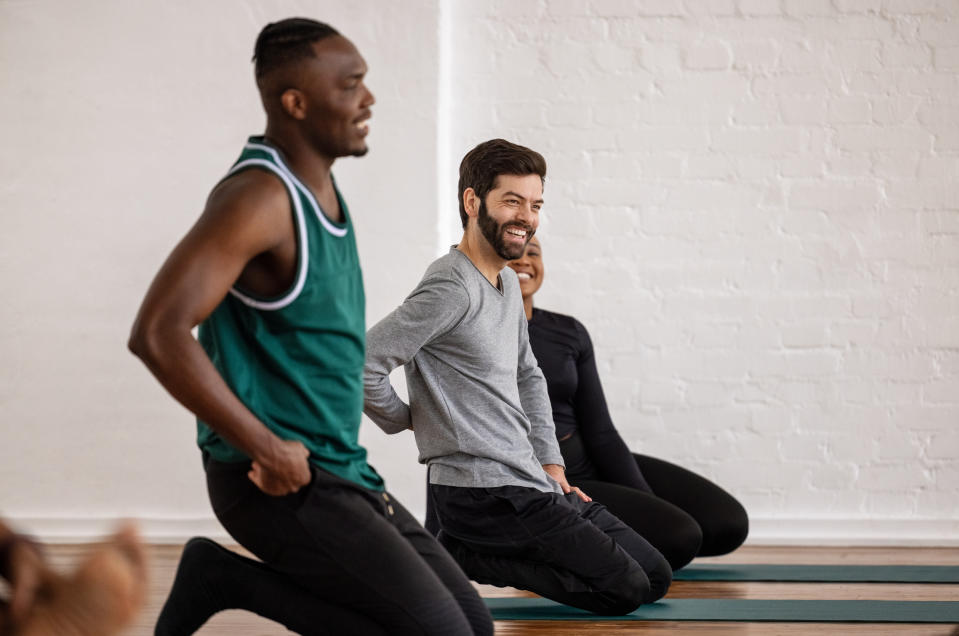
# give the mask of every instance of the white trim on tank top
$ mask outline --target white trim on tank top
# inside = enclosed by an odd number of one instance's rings
[[[348,231],[347,227],[337,227],[327,217],[313,194],[296,176],[285,164],[276,149],[266,145],[249,142],[245,145],[247,149],[257,150],[269,153],[273,157],[277,164],[289,177],[296,186],[308,199],[314,207],[314,212],[327,232],[338,238],[344,237]],[[347,218],[344,211],[344,219]]]
[[[285,185],[292,201],[297,221],[297,229],[299,241],[300,265],[294,286],[287,294],[278,299],[270,301],[257,300],[240,292],[235,286],[230,288],[229,292],[250,307],[262,310],[277,310],[286,307],[296,299],[304,287],[307,275],[309,254],[306,224],[301,202],[297,194],[296,188],[286,172],[274,164],[264,159],[252,158],[241,161],[232,168],[227,176],[233,175],[240,170],[252,165],[264,167],[277,175]]]

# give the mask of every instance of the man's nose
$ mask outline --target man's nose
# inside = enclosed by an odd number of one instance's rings
[[[519,207],[519,213],[518,215],[519,219],[528,224],[534,225],[536,216],[532,208],[532,203],[526,202]]]

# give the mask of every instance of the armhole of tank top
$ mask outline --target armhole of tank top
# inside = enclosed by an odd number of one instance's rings
[[[260,168],[270,171],[280,179],[287,191],[295,220],[297,236],[297,250],[298,270],[293,284],[290,289],[279,297],[274,299],[267,299],[257,298],[246,292],[240,291],[235,285],[229,289],[229,293],[248,306],[265,311],[273,311],[281,309],[291,304],[299,295],[305,284],[309,262],[309,249],[306,222],[302,204],[298,195],[297,190],[290,178],[283,170],[274,164],[264,159],[250,158],[237,163],[228,173],[227,178],[247,169],[254,168]]]

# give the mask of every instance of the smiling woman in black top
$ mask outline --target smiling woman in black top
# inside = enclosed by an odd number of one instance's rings
[[[678,466],[649,456],[631,453],[612,423],[596,367],[590,337],[581,323],[573,317],[533,308],[533,296],[542,284],[544,275],[541,246],[535,237],[530,242],[523,256],[508,265],[517,272],[526,309],[531,347],[547,380],[556,432],[565,462],[568,479],[636,530],[663,554],[675,570],[685,565],[695,557],[725,554],[741,546],[748,532],[748,517],[742,505],[726,491],[704,478]]]

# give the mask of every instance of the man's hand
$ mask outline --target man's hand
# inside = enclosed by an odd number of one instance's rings
[[[271,446],[268,452],[253,460],[251,469],[248,474],[249,479],[266,494],[274,496],[280,496],[294,493],[310,482],[311,476],[308,459],[309,451],[301,442],[293,440],[283,440],[277,439]]]
[[[35,603],[39,591],[50,582],[52,573],[46,566],[36,545],[26,538],[20,537],[15,537],[9,551],[7,560],[10,586],[10,617],[13,623],[17,623],[27,615]]]
[[[565,472],[562,466],[554,464],[546,464],[542,466],[544,471],[554,480],[560,485],[565,495],[571,492],[576,493],[583,501],[588,502],[593,500],[577,487],[570,486],[565,476]]]

